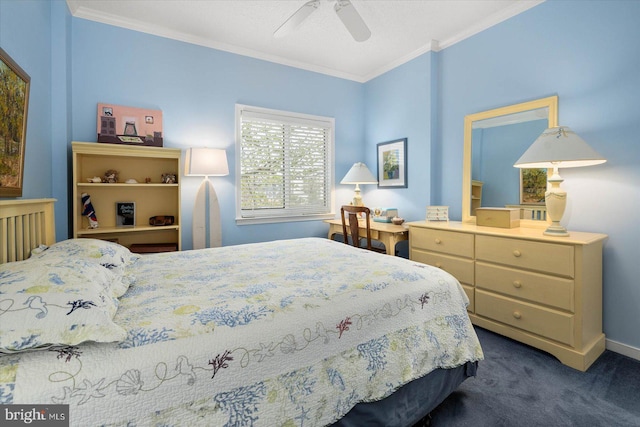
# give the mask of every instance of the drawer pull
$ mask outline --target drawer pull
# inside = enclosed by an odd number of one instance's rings
[[[522,283],[518,280],[516,280],[513,282],[513,286],[516,288],[520,288],[522,287]]]
[[[440,244],[442,243],[441,239],[437,238],[434,240],[436,244]]]
[[[521,252],[519,250],[515,250],[514,249],[513,254],[515,257],[519,257],[521,256]]]
[[[516,319],[521,319],[522,316],[520,312],[516,311],[514,312],[513,313],[513,317]]]

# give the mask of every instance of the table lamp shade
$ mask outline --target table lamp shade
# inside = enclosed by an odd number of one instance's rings
[[[595,165],[607,162],[604,158],[594,150],[581,138],[568,127],[562,126],[547,129],[542,133],[517,161],[514,166],[520,168],[526,168],[577,167]]]
[[[377,180],[369,170],[365,164],[361,162],[356,162],[351,168],[341,181],[341,184],[377,184]]]
[[[185,176],[224,176],[229,174],[226,152],[224,149],[206,148],[189,148],[186,153],[185,168]]]

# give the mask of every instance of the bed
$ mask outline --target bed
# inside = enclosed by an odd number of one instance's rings
[[[369,425],[410,426],[425,416],[474,371],[483,352],[465,310],[468,300],[458,281],[442,270],[396,257],[382,255],[321,238],[305,238],[217,248],[139,256],[114,243],[90,239],[72,239],[54,243],[52,199],[25,203],[0,202],[0,255],[4,254],[0,275],[0,404],[69,404],[71,425],[323,426],[328,425],[357,426]]]

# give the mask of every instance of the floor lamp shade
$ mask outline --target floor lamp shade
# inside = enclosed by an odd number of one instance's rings
[[[358,206],[363,206],[362,198],[360,192],[359,184],[377,184],[377,180],[370,171],[365,164],[361,162],[356,162],[351,168],[341,181],[340,184],[356,184],[353,201],[353,205]]]
[[[206,148],[189,148],[187,151],[185,163],[185,176],[224,176],[229,174],[226,152],[224,149]]]
[[[222,246],[220,212],[218,199],[214,188],[208,177],[213,176],[224,176],[229,174],[226,152],[224,149],[206,148],[189,148],[186,153],[185,166],[185,176],[205,176],[197,192],[193,214],[192,235],[194,249],[201,249],[207,247],[218,247]]]
[[[560,188],[560,184],[564,180],[559,176],[558,168],[590,166],[603,163],[607,160],[596,152],[581,138],[569,128],[564,126],[546,129],[517,161],[514,166],[518,168],[552,168],[553,172],[548,182],[551,186],[545,194],[545,202],[547,209],[547,214],[552,223],[543,234],[555,236],[567,236],[570,234],[560,224],[566,205],[566,192]]]

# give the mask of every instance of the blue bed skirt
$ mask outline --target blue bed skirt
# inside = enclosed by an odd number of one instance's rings
[[[333,425],[333,427],[371,427],[375,426],[394,427],[410,427],[417,423],[434,409],[467,378],[476,375],[477,362],[470,362],[456,368],[435,370],[426,375],[407,384],[386,398],[380,401],[357,404],[348,414]]]

